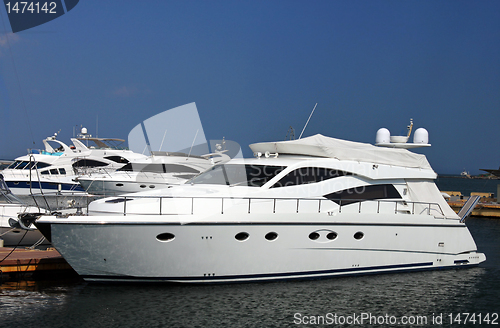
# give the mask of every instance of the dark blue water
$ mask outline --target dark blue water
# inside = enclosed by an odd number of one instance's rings
[[[197,286],[141,285],[92,285],[80,281],[62,282],[39,282],[27,286],[25,282],[0,285],[0,327],[291,327],[304,326],[311,321],[334,327],[334,314],[346,320],[363,317],[381,320],[389,319],[398,320],[398,324],[391,325],[389,321],[370,322],[336,326],[402,326],[399,320],[424,319],[428,322],[412,326],[483,327],[488,325],[456,323],[450,326],[449,314],[468,313],[493,316],[500,311],[500,220],[476,218],[470,218],[467,222],[480,251],[486,254],[488,260],[476,268],[340,278],[292,282]],[[432,320],[442,315],[443,325],[432,324]]]

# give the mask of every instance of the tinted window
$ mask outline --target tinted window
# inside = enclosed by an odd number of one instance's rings
[[[7,167],[9,169],[13,169],[21,163],[20,161],[16,161],[14,162]]]
[[[72,164],[72,165],[74,168],[79,167],[99,167],[106,166],[109,164],[95,160],[89,159],[81,159]]]
[[[50,166],[51,165],[43,162],[39,162],[36,164],[36,168],[40,169],[43,168]]]
[[[59,173],[65,175],[66,173],[65,169],[63,168],[59,168]]]
[[[192,168],[188,166],[177,164],[163,164],[159,163],[151,164],[141,164],[129,163],[118,170],[120,171],[130,171],[141,172],[164,173],[192,173],[197,174],[201,172],[196,169]]]
[[[243,185],[256,187],[260,187],[282,171],[286,167],[280,166],[252,165],[225,164],[223,165],[218,165],[200,175],[192,180],[191,183],[196,184],[215,184],[238,185]]]
[[[23,161],[15,168],[18,169],[23,169],[30,163],[27,161]]]
[[[126,159],[120,156],[108,156],[103,158],[113,161],[117,163],[124,164],[128,163],[130,162]]]
[[[339,170],[333,169],[314,167],[306,167],[294,170],[290,172],[274,185],[273,184],[273,188],[280,187],[298,185],[319,182],[329,179],[342,176],[348,175],[352,175],[352,173]]]
[[[56,169],[50,169],[50,174],[55,175],[59,174],[58,170]]]
[[[325,195],[324,197],[340,205],[346,205],[366,200],[385,199],[401,199],[401,196],[394,186],[391,184],[384,184],[382,185],[371,185],[354,188],[347,189],[329,194]]]

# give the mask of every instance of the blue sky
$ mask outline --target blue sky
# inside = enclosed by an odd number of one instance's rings
[[[95,135],[97,119],[99,136],[126,138],[133,127],[148,118],[165,110],[195,101],[207,139],[232,139],[241,145],[245,156],[252,156],[248,144],[255,142],[283,140],[290,125],[300,133],[314,105],[318,105],[303,136],[318,134],[374,144],[377,129],[385,126],[395,135],[404,131],[412,117],[416,128],[424,127],[429,131],[431,147],[417,151],[426,155],[436,172],[458,174],[465,169],[477,175],[481,168],[497,168],[500,164],[500,1],[417,1],[255,0],[171,1],[81,0],[73,10],[55,20],[12,35],[4,5],[0,9],[0,141],[0,158],[9,159],[26,154],[26,148],[42,148],[42,139],[60,130],[60,139],[68,142],[76,126],[84,125]]]

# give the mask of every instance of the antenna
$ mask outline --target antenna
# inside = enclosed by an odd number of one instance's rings
[[[308,123],[314,112],[317,105],[317,103],[316,103],[306,123],[298,139],[301,139],[301,137]]]
[[[290,126],[287,132],[287,134],[285,138],[285,140],[295,140],[295,131],[292,126]]]
[[[167,128],[164,133],[164,135],[162,141],[160,145],[159,151],[161,151],[162,146],[167,132]]]
[[[197,135],[199,131],[199,129],[198,129],[193,140],[192,145],[189,152],[188,157],[188,159],[190,155],[196,139]]]

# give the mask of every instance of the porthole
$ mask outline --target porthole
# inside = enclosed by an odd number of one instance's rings
[[[249,234],[245,232],[241,232],[235,235],[235,239],[239,241],[244,241],[248,239],[249,238]]]
[[[331,232],[327,234],[326,237],[329,240],[333,240],[337,238],[337,233],[335,232]]]
[[[315,232],[313,232],[309,234],[309,238],[312,240],[316,240],[320,237],[319,233]]]
[[[146,188],[146,185],[140,185],[140,188]]]
[[[154,187],[155,189],[155,185],[150,185],[149,188],[153,189]]]
[[[156,238],[159,241],[163,242],[167,242],[172,241],[175,237],[175,235],[171,233],[164,233],[157,235]]]
[[[117,183],[116,186],[118,187],[122,187],[123,185],[123,183]]]
[[[354,238],[357,240],[361,240],[364,236],[364,233],[362,232],[357,232],[354,234]]]
[[[278,236],[279,235],[275,232],[270,232],[266,234],[265,237],[266,240],[271,241],[275,240]]]

